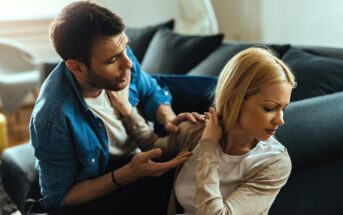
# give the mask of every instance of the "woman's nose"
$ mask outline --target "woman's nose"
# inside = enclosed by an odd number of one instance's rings
[[[273,121],[273,123],[279,126],[283,125],[284,123],[283,114],[282,110],[277,116],[276,115]]]

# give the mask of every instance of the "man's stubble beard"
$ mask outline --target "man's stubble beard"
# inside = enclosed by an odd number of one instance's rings
[[[114,78],[110,81],[102,78],[98,78],[100,77],[96,75],[95,74],[92,70],[88,70],[88,78],[87,82],[91,87],[99,89],[102,89],[114,91],[119,91],[125,88],[129,83],[126,83],[125,86],[120,86],[121,82],[121,76],[118,78]]]

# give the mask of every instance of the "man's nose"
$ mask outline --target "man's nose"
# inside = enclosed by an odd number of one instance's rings
[[[126,53],[124,56],[124,59],[122,63],[123,69],[127,69],[127,68],[131,69],[133,65],[132,61],[130,59]]]

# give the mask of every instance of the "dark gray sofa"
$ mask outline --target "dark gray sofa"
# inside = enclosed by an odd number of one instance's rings
[[[343,158],[343,49],[337,48],[283,45],[274,44],[268,46],[273,48],[278,54],[294,71],[297,77],[298,85],[291,103],[285,113],[286,124],[280,128],[276,136],[288,149],[291,157],[293,168],[289,180],[276,199],[269,213],[273,215],[292,214],[309,214],[313,215],[326,214],[343,214],[340,196],[343,190]],[[168,32],[156,32],[161,28],[170,27],[170,21],[168,27],[164,24],[144,29],[131,29],[127,32],[131,40],[133,51],[138,52],[142,67],[157,76],[157,80],[164,86],[169,88],[174,98],[173,106],[176,112],[189,111],[205,111],[210,105],[210,97],[198,91],[199,87],[196,82],[198,76],[210,76],[207,86],[202,86],[202,90],[213,88],[213,82],[228,59],[240,50],[258,44],[242,42],[228,41],[217,43],[222,37],[211,38],[212,47],[202,45],[208,41],[203,38],[187,37]],[[5,190],[24,215],[32,204],[24,202],[30,198],[35,199],[39,197],[37,178],[37,173],[34,169],[34,160],[32,147],[28,144],[6,149],[2,155],[1,168],[4,186]],[[176,76],[173,74],[183,74],[194,77],[195,81],[182,84],[183,76]],[[44,65],[43,77],[49,74],[56,63]],[[201,47],[205,47],[205,55],[189,54],[201,49]],[[148,61],[157,60],[158,56],[163,56],[157,66]],[[160,39],[167,33],[168,39],[160,45]],[[187,71],[181,71],[183,62],[187,62]],[[193,49],[189,42],[194,42],[196,46],[201,46]],[[143,50],[136,50],[140,47],[148,47]],[[145,30],[149,35],[141,35]],[[178,70],[170,73],[170,68]],[[140,42],[149,43],[140,45]],[[180,52],[188,54],[183,56]],[[161,71],[149,71],[156,69]]]

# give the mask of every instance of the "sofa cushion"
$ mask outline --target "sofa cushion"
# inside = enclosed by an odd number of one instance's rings
[[[188,74],[195,75],[218,76],[221,71],[229,60],[236,54],[241,51],[245,49],[253,46],[257,46],[268,47],[274,51],[280,58],[290,49],[290,45],[268,45],[270,46],[256,44],[252,43],[250,44],[244,43],[226,42],[212,53],[204,60],[189,72]]]
[[[217,77],[208,77],[185,75],[154,75],[153,77],[156,79],[160,86],[167,88],[173,96],[172,107],[176,114],[184,112],[193,112],[193,111],[201,113],[208,110],[211,105],[214,89],[216,85],[217,81]]]
[[[293,91],[291,100],[294,101],[323,95],[338,92],[343,90],[343,61],[341,60],[318,56],[307,53],[297,48],[292,47],[283,57],[282,59],[291,69],[295,74],[297,83],[297,87]]]
[[[207,36],[188,36],[175,33],[167,29],[161,29],[156,33],[151,42],[146,53],[142,63],[143,69],[150,73],[171,74],[184,74],[188,72],[213,51],[222,43],[223,38],[222,34]]]
[[[158,24],[154,26],[149,26],[141,28],[127,27],[125,30],[125,32],[128,37],[130,41],[130,46],[139,62],[141,63],[143,59],[145,53],[149,45],[151,40],[158,29],[163,28],[173,29],[174,25],[174,20],[171,20],[164,23]]]

